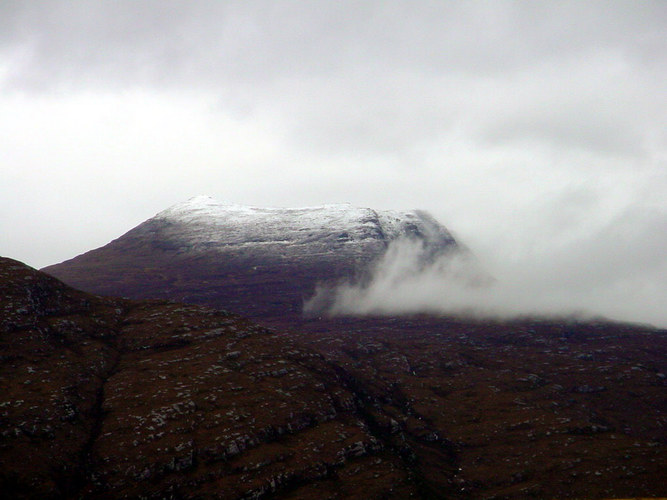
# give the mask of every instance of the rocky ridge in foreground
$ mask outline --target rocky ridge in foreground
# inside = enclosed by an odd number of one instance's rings
[[[545,321],[481,322],[429,317],[310,320],[269,331],[231,313],[166,301],[136,301],[89,296],[10,259],[0,259],[0,496],[6,498],[414,498],[605,498],[666,496],[661,474],[666,469],[667,419],[666,384],[667,332],[622,324]]]
[[[0,404],[0,490],[4,498],[134,497],[157,498],[189,498],[199,496],[218,498],[260,498],[296,494],[300,498],[392,496],[405,498],[431,491],[433,485],[421,477],[419,465],[405,458],[412,455],[411,441],[420,441],[420,436],[393,438],[370,414],[372,399],[368,401],[345,371],[295,339],[266,330],[232,314],[164,301],[137,302],[102,298],[78,292],[15,261],[0,259],[0,308],[3,312],[0,334],[2,400]],[[456,469],[454,458],[443,464],[442,485],[446,488]],[[440,449],[442,442],[426,443],[429,448]]]

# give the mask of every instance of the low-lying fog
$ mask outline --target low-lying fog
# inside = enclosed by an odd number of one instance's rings
[[[370,279],[362,283],[342,283],[335,287],[320,287],[313,298],[305,304],[306,312],[325,311],[333,315],[431,313],[454,314],[504,318],[527,315],[572,316],[583,318],[603,317],[610,319],[652,324],[661,327],[667,327],[667,265],[661,250],[667,241],[665,216],[657,212],[651,220],[643,214],[641,219],[628,218],[593,234],[550,248],[536,246],[537,250],[512,256],[503,252],[494,255],[492,249],[487,249],[480,255],[446,255],[424,265],[424,248],[418,243],[404,240],[394,242],[372,271]]]

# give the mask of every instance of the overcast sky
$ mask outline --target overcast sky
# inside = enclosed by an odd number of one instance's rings
[[[0,9],[0,253],[41,268],[107,243],[167,206],[204,193],[224,202],[264,206],[297,206],[344,202],[377,208],[422,208],[431,212],[477,254],[487,268],[500,278],[521,268],[552,286],[573,287],[583,294],[614,293],[611,302],[643,304],[628,317],[667,322],[667,200],[667,2],[661,1],[338,1],[1,1]]]

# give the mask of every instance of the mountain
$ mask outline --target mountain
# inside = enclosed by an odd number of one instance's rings
[[[587,498],[667,497],[663,474],[667,467],[667,331],[616,323],[529,319],[501,322],[428,317],[305,319],[298,330],[268,330],[232,313],[163,300],[137,301],[89,295],[11,259],[0,258],[0,498],[222,498],[226,499]]]
[[[40,483],[64,496],[175,498],[617,498],[667,496],[661,473],[667,468],[667,331],[606,321],[527,318],[505,321],[424,316],[337,318],[302,315],[303,301],[312,295],[318,283],[366,279],[374,264],[404,239],[418,243],[425,268],[444,254],[469,255],[444,227],[422,212],[382,212],[339,205],[300,209],[264,209],[224,205],[200,196],[162,212],[107,245],[46,270],[88,293],[158,299],[146,302],[86,295],[33,270],[8,270],[10,302],[2,302],[10,320],[4,323],[0,381],[7,384],[0,456],[6,490],[41,498]],[[240,317],[194,305],[179,305],[171,299],[237,311],[273,328],[264,329]],[[33,464],[26,459],[35,448],[39,460]]]
[[[400,442],[383,429],[384,424],[370,415],[372,403],[341,367],[291,337],[271,332],[229,313],[164,301],[137,302],[93,296],[72,289],[57,280],[10,259],[0,258],[0,384],[0,498],[244,498],[267,498],[277,494],[302,498],[387,496],[410,497],[434,487],[413,478],[422,476],[419,465],[408,462],[401,454],[414,453],[410,443],[422,439],[403,434]],[[442,461],[442,482],[445,487],[455,472],[453,460]],[[448,449],[444,442],[423,442],[419,448]]]
[[[424,259],[428,260],[449,252],[466,252],[446,229],[424,211],[405,212],[381,211],[344,205],[330,205],[306,208],[260,208],[221,204],[208,197],[200,196],[166,209],[105,246],[43,270],[73,286],[93,293],[138,298],[166,298],[224,308],[256,318],[300,316],[304,300],[312,296],[318,283],[334,283],[340,280],[363,279],[373,262],[380,258],[392,242],[404,238],[420,242],[424,247]]]

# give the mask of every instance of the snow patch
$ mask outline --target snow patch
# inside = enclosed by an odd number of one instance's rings
[[[401,237],[411,237],[424,242],[427,247],[436,249],[455,244],[454,240],[448,231],[427,213],[420,211],[381,211],[344,204],[335,204],[298,208],[265,208],[221,203],[208,196],[197,196],[162,211],[148,221],[149,226],[158,225],[163,228],[173,227],[168,233],[180,246],[191,250],[216,248],[228,250],[232,247],[292,247],[296,253],[320,254],[343,249],[347,252],[365,253],[370,245],[376,253],[387,248],[389,242]]]

